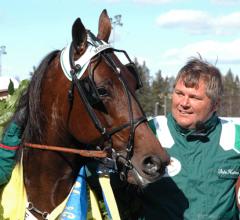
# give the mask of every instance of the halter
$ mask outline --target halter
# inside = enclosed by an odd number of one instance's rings
[[[108,158],[108,162],[110,160],[115,168],[117,165],[117,161],[121,161],[123,165],[122,171],[120,173],[120,177],[125,180],[129,169],[133,169],[133,165],[131,159],[133,152],[135,130],[139,125],[148,120],[144,114],[142,117],[135,119],[133,118],[133,114],[131,98],[131,93],[128,88],[127,84],[125,80],[121,74],[121,70],[116,64],[109,54],[111,52],[122,52],[126,56],[129,61],[132,69],[134,65],[126,52],[122,50],[117,50],[113,48],[105,42],[100,40],[93,35],[89,30],[87,36],[88,47],[86,51],[78,60],[74,61],[73,58],[73,42],[67,49],[62,51],[61,58],[61,63],[64,73],[69,80],[71,80],[71,87],[69,91],[70,103],[72,103],[73,93],[74,86],[76,88],[78,93],[81,98],[86,109],[96,129],[100,132],[103,143],[108,142],[110,146],[104,147],[111,151],[112,158]],[[130,121],[127,123],[113,129],[109,131],[104,127],[94,111],[94,105],[89,98],[89,94],[91,93],[96,102],[104,107],[104,105],[101,101],[99,92],[94,81],[94,72],[99,62],[93,67],[95,68],[89,70],[89,74],[86,78],[82,79],[81,78],[83,74],[88,68],[92,58],[97,55],[104,59],[117,75],[120,81],[123,86],[128,102],[128,109]],[[112,146],[112,135],[128,127],[130,127],[130,131],[128,141],[126,148],[126,156],[124,157],[119,153],[115,152]],[[138,82],[137,81],[138,87],[141,83],[140,78],[137,78]],[[64,61],[67,55],[68,55],[67,61]],[[84,84],[87,84],[87,88],[85,88]],[[135,77],[137,75],[135,72]]]

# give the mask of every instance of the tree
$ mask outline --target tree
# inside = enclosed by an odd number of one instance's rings
[[[171,98],[172,86],[175,79],[174,77],[165,77],[167,78],[162,77],[161,71],[158,71],[155,76],[152,83],[152,93],[153,101],[155,102],[155,106],[156,108],[156,103],[159,103],[159,108],[157,114],[163,115],[168,113],[171,109]]]
[[[145,62],[141,65],[135,58],[135,63],[138,73],[141,78],[143,85],[143,87],[136,92],[137,97],[143,109],[147,116],[151,115],[153,111],[153,109],[151,105],[151,97],[150,76],[149,70],[146,66]]]
[[[240,90],[240,85],[238,76],[234,77],[234,75],[231,70],[230,68],[225,76],[223,76],[224,94],[222,98],[221,107],[220,105],[219,115],[227,117],[237,117],[240,115],[239,110],[240,98],[239,94]]]
[[[8,87],[8,94],[11,95],[14,93],[14,85],[11,79],[10,80]]]
[[[20,97],[25,90],[27,89],[29,82],[28,80],[22,80],[18,88],[14,91],[12,95],[8,96],[6,100],[1,100],[0,103],[0,140],[4,128],[7,124],[10,118],[11,118],[15,111]]]
[[[149,70],[144,62],[141,66],[135,58],[135,63],[139,74],[142,79],[143,84],[143,88],[140,89],[137,93],[138,100],[139,100],[147,116],[153,116],[157,113],[158,114],[164,114],[164,110],[170,111],[171,107],[170,94],[174,78],[173,77],[169,78],[168,77],[164,78],[162,75],[161,70],[160,70],[156,73],[154,77],[150,77],[150,73]],[[157,107],[157,111],[156,113],[156,109]]]

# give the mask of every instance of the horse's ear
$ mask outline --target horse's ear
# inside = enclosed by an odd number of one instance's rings
[[[108,42],[108,41],[111,31],[111,22],[106,9],[104,9],[101,14],[99,18],[98,35],[96,36],[100,39],[106,41],[104,42]]]
[[[83,24],[82,23],[80,18],[77,18],[74,23],[72,27],[72,39],[74,47],[78,52],[82,49],[82,47],[86,45],[87,39],[87,33],[85,28]]]

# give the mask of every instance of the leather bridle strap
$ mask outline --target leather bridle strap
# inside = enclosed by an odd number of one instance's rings
[[[75,66],[75,69],[72,69],[71,72],[72,77],[73,85],[76,86],[77,90],[78,93],[80,97],[81,97],[89,115],[96,128],[101,134],[104,138],[105,140],[109,139],[109,136],[106,130],[102,125],[100,121],[96,115],[96,114],[93,110],[91,105],[90,105],[86,96],[84,92],[82,87],[80,85],[77,77],[76,74],[78,70],[77,70]]]
[[[111,136],[120,131],[126,128],[131,126],[133,124],[130,122],[125,124],[124,124],[118,127],[114,128],[109,132],[110,136]],[[133,123],[135,126],[136,127],[140,124],[148,120],[147,119],[145,116],[143,116],[141,117],[134,120],[133,119]]]
[[[110,137],[108,132],[105,127],[103,127],[95,112],[89,102],[80,84],[78,79],[77,74],[81,68],[82,67],[77,64],[76,66],[73,58],[73,43],[72,41],[70,48],[70,55],[69,53],[70,64],[71,68],[70,73],[72,77],[72,84],[73,88],[75,85],[77,89],[77,91],[79,95],[83,101],[83,103],[91,119],[94,124],[95,128],[99,131],[104,140],[108,140],[112,137]]]

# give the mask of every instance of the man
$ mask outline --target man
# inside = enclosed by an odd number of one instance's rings
[[[9,180],[11,176],[11,174],[15,165],[15,156],[21,142],[21,138],[23,130],[27,117],[26,113],[25,108],[19,108],[21,109],[17,111],[3,134],[2,139],[0,143],[0,185],[6,184]]]
[[[237,201],[235,193],[235,186],[240,170],[240,126],[223,120],[219,119],[216,112],[218,108],[223,91],[223,87],[219,70],[215,67],[200,59],[191,59],[180,71],[176,79],[172,96],[172,112],[164,120],[157,117],[150,122],[158,137],[161,143],[167,150],[171,158],[171,163],[167,168],[165,177],[143,189],[141,195],[142,207],[139,214],[139,219],[152,220],[232,220],[239,219],[239,211],[237,207]]]

